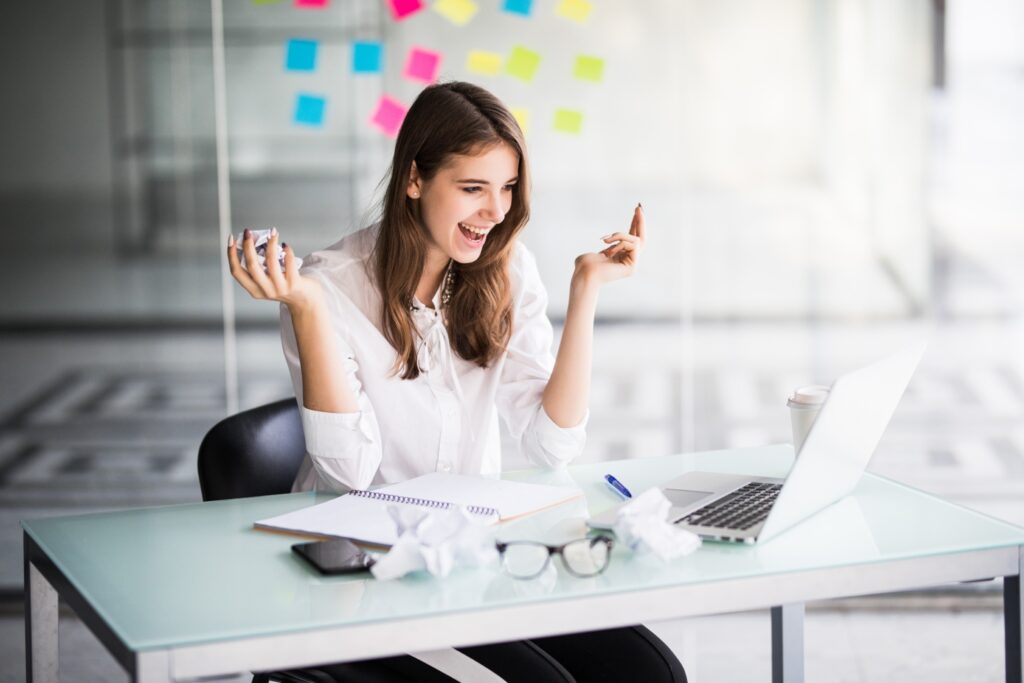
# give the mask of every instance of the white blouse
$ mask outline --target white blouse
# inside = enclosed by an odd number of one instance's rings
[[[485,369],[454,354],[439,309],[440,291],[434,295],[432,310],[414,300],[414,321],[420,336],[418,354],[421,375],[410,381],[391,373],[397,354],[380,331],[381,298],[368,273],[370,256],[378,230],[376,226],[352,234],[305,259],[300,273],[317,278],[324,286],[338,354],[342,354],[347,381],[358,398],[359,413],[327,413],[303,408],[300,362],[288,307],[281,305],[282,344],[300,409],[307,453],[292,488],[342,491],[404,480],[433,471],[493,476],[502,470],[497,416],[501,416],[511,437],[519,441],[522,451],[533,463],[552,468],[562,466],[580,453],[584,447],[586,415],[577,427],[561,428],[552,421],[542,407],[542,395],[554,365],[552,327],[546,316],[547,296],[531,253],[518,243],[512,257],[510,271],[514,311],[513,329],[507,350]]]

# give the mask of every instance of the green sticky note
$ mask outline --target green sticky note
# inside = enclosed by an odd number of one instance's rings
[[[532,81],[540,64],[541,58],[540,54],[530,50],[521,46],[516,46],[513,49],[506,63],[506,73],[526,82]]]
[[[575,61],[573,73],[574,78],[585,81],[600,82],[603,78],[604,64],[604,60],[596,57],[585,55],[578,55]]]
[[[572,134],[579,134],[582,129],[583,115],[580,111],[565,109],[556,109],[555,113],[553,126],[556,131]]]

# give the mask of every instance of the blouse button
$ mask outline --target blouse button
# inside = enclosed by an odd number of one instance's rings
[[[444,462],[439,465],[439,470],[443,472],[450,472],[452,468],[451,464],[447,462]]]

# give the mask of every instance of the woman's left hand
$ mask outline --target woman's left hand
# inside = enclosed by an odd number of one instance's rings
[[[638,204],[634,211],[629,233],[616,232],[601,239],[611,245],[600,252],[583,254],[576,258],[573,280],[600,285],[632,275],[636,268],[640,254],[645,244],[646,233],[644,216],[642,207]]]

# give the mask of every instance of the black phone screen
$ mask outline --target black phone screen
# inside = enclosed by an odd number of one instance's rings
[[[340,574],[358,572],[367,570],[374,564],[374,560],[354,543],[347,539],[333,539],[333,540],[303,543],[293,545],[292,550],[311,564],[323,574]]]

